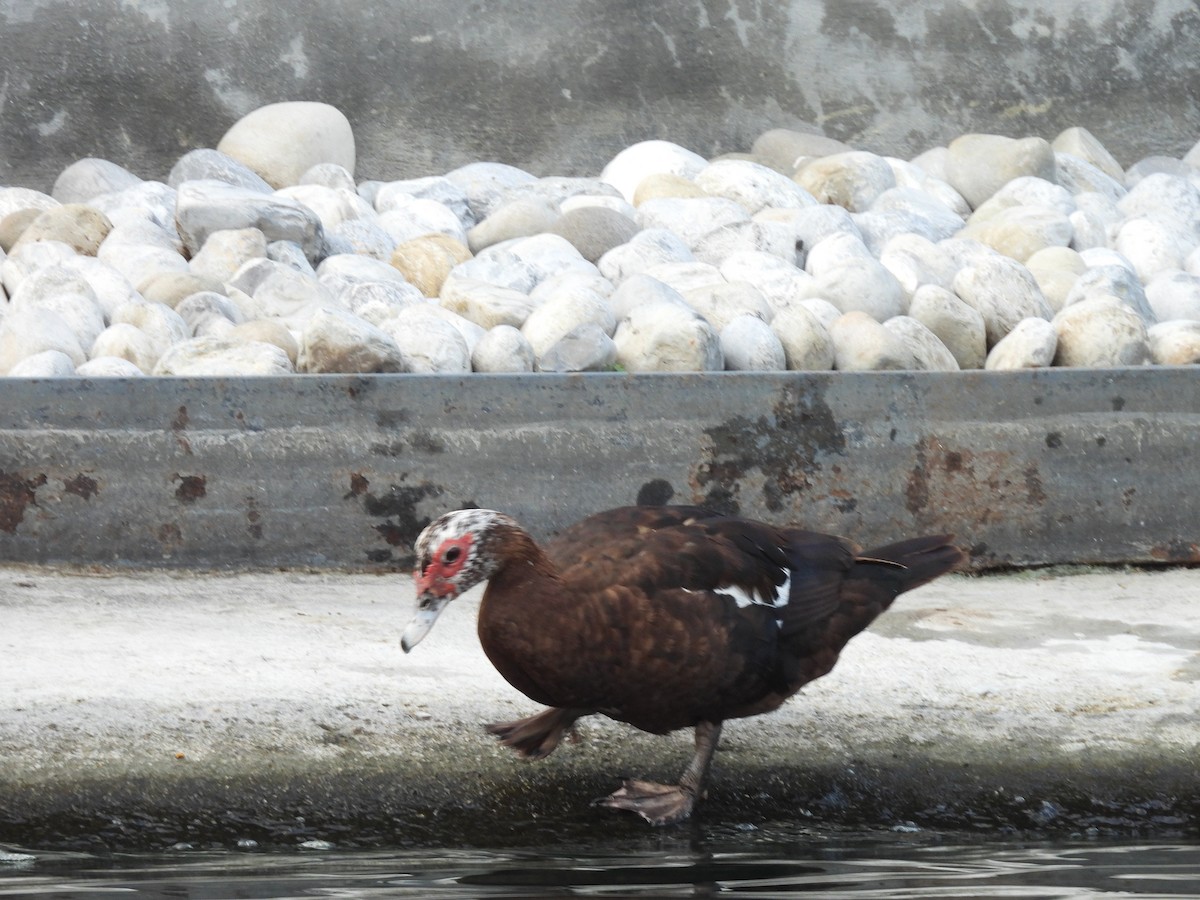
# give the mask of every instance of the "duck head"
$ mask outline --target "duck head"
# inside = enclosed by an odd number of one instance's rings
[[[415,565],[413,577],[416,590],[417,612],[404,631],[401,640],[402,649],[407,653],[429,632],[441,612],[452,600],[492,575],[501,564],[494,547],[497,529],[519,527],[513,519],[497,511],[485,509],[464,509],[445,514],[426,527],[415,542]]]

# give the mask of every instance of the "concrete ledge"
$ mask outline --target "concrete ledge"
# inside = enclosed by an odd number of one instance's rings
[[[1146,368],[1111,370],[1041,370],[1012,373],[831,373],[531,376],[314,376],[274,379],[5,380],[0,409],[0,557],[11,562],[251,569],[290,566],[369,570],[405,568],[419,528],[444,510],[471,504],[503,509],[543,536],[592,511],[628,503],[694,503],[843,534],[868,545],[923,531],[952,531],[970,549],[976,568],[1063,563],[1175,563],[1200,561],[1200,499],[1183,479],[1200,430],[1200,374],[1193,368]]]
[[[525,715],[537,708],[506,685],[483,657],[473,630],[478,592],[459,600],[412,656],[401,654],[397,638],[414,602],[409,577],[294,573],[214,575],[142,572],[102,578],[12,567],[0,571],[0,755],[0,842],[43,848],[161,849],[178,841],[231,845],[242,837],[281,847],[315,837],[347,846],[528,846],[549,828],[561,839],[645,828],[637,819],[588,807],[627,774],[674,779],[690,755],[690,734],[656,738],[595,717],[584,722],[582,743],[562,747],[544,763],[521,763],[482,732],[482,723]],[[1200,823],[1195,712],[1200,705],[1200,584],[1190,570],[950,576],[908,595],[846,650],[837,668],[772,715],[729,723],[697,827],[717,828],[782,819],[810,822],[813,828],[916,826],[928,829],[1002,829],[1023,832],[1197,833]]]

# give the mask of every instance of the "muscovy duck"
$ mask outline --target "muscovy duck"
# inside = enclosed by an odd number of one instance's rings
[[[582,716],[601,714],[656,734],[694,727],[695,755],[675,786],[630,779],[600,804],[635,812],[656,826],[682,821],[690,815],[701,793],[724,721],[772,711],[805,684],[831,671],[842,648],[900,595],[957,567],[964,557],[948,535],[917,537],[866,551],[840,537],[729,516],[692,506],[622,507],[587,517],[542,547],[510,516],[488,509],[464,509],[445,514],[423,530],[415,545],[418,612],[403,633],[402,648],[411,652],[450,601],[484,579],[489,582],[479,607],[478,634],[486,655],[509,684],[548,709],[526,718],[486,728],[525,759],[547,757]]]

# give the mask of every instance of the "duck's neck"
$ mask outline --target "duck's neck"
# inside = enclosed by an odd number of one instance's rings
[[[493,534],[489,543],[499,563],[489,580],[487,595],[511,596],[525,593],[537,582],[544,580],[557,580],[558,569],[527,532],[520,528],[511,526],[501,526]]]

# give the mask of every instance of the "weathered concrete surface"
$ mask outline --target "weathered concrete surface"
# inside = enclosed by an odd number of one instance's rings
[[[675,778],[691,753],[688,733],[657,739],[603,719],[585,720],[581,744],[564,746],[543,763],[523,764],[482,732],[482,723],[526,715],[537,707],[505,684],[483,657],[473,630],[478,591],[456,602],[412,655],[402,655],[397,636],[413,610],[410,578],[287,573],[228,575],[141,573],[102,577],[9,567],[0,573],[0,842],[29,847],[163,848],[179,841],[289,845],[314,836],[344,845],[527,845],[552,832],[559,841],[605,829],[645,830],[636,818],[590,808],[588,801],[613,789],[622,775]],[[923,828],[1196,832],[1200,825],[1200,785],[1194,768],[1200,751],[1200,579],[1192,569],[947,577],[908,595],[848,648],[835,671],[771,715],[729,724],[715,763],[710,795],[697,820],[701,828],[797,819],[818,830],[843,825],[885,827],[910,820]]]
[[[818,129],[864,149],[908,157],[970,130],[1051,138],[1067,126],[1091,129],[1126,166],[1148,154],[1183,155],[1200,133],[1200,14],[1193,0],[1058,0],[1033,4],[992,0],[925,0],[895,5],[874,0],[732,0],[673,3],[615,3],[599,0],[350,3],[295,0],[284,7],[259,0],[136,2],[128,0],[0,0],[0,183],[48,189],[61,169],[83,156],[103,156],[147,178],[163,179],[182,152],[215,144],[234,121],[260,105],[293,98],[329,102],[348,115],[358,140],[359,177],[393,179],[443,172],[479,158],[506,161],[542,174],[595,174],[618,150],[639,139],[667,137],[705,155],[748,150],[755,136],[770,128]]]
[[[631,503],[697,503],[776,521],[797,521],[871,545],[920,531],[952,531],[969,550],[976,568],[1053,563],[1159,563],[1200,561],[1200,501],[1191,465],[1200,428],[1200,374],[1194,367],[1014,372],[518,376],[321,376],[272,379],[5,380],[0,397],[0,560],[36,563],[263,568],[287,566],[377,570],[409,566],[412,541],[433,516],[464,505],[504,509],[543,537],[596,510]]]

